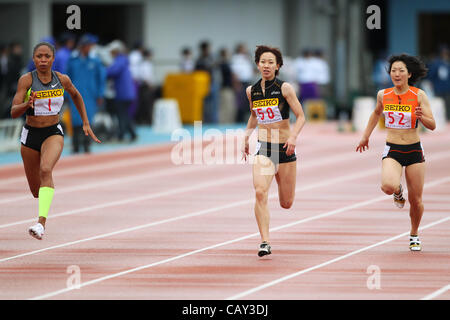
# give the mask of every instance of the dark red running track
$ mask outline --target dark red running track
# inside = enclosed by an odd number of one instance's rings
[[[409,204],[402,211],[394,207],[391,198],[382,194],[379,186],[381,166],[380,159],[384,143],[384,131],[375,130],[368,151],[362,154],[354,152],[360,136],[354,133],[337,134],[335,123],[307,125],[299,138],[297,150],[299,156],[296,200],[292,208],[286,211],[279,206],[275,180],[270,195],[272,255],[261,259],[256,256],[259,237],[253,211],[254,199],[250,164],[196,165],[173,165],[170,156],[173,145],[132,149],[113,153],[63,158],[54,171],[56,191],[43,241],[38,241],[28,235],[27,228],[36,221],[38,201],[30,195],[21,164],[0,167],[0,299],[310,299],[450,299],[450,246],[448,239],[450,228],[450,131],[422,133],[427,167],[424,195],[425,211],[421,226],[422,252],[410,252],[408,248]]]

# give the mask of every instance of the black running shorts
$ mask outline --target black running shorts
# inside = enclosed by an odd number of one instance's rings
[[[407,145],[400,145],[387,142],[383,154],[382,159],[389,158],[393,158],[403,166],[408,166],[417,163],[421,163],[425,161],[423,149],[421,142],[416,143]]]
[[[63,130],[60,124],[56,124],[48,127],[39,128],[28,126],[30,125],[25,124],[22,130],[20,141],[21,141],[21,144],[25,146],[40,152],[42,144],[47,138],[53,135],[59,135],[64,136]]]
[[[283,148],[284,144],[270,143],[268,142],[258,141],[257,146],[257,150],[256,155],[262,155],[268,157],[274,164],[278,164],[292,162],[297,160],[296,154],[295,150],[289,157],[286,153],[286,148]]]

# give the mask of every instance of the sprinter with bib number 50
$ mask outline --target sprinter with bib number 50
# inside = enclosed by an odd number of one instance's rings
[[[382,175],[381,188],[383,192],[389,195],[393,194],[394,203],[398,208],[403,208],[405,201],[401,184],[402,169],[405,167],[405,176],[407,185],[410,208],[411,230],[410,229],[409,247],[411,251],[420,251],[422,247],[418,235],[418,231],[424,208],[422,201],[422,194],[424,185],[425,165],[424,151],[418,133],[418,124],[419,120],[428,130],[434,130],[436,126],[434,118],[425,92],[413,86],[418,80],[426,75],[427,71],[426,67],[418,58],[403,54],[390,57],[388,71],[395,87],[378,91],[376,107],[371,116],[356,151],[361,152],[367,150],[370,135],[377,124],[382,113],[385,117],[385,126],[387,130],[386,144],[382,158]]]
[[[253,166],[253,179],[256,201],[254,210],[262,242],[259,247],[258,255],[262,257],[271,253],[271,248],[269,240],[269,223],[270,217],[268,207],[268,191],[274,175],[278,185],[279,202],[282,208],[288,209],[292,206],[295,196],[296,174],[296,156],[295,149],[297,138],[305,123],[305,117],[300,103],[292,86],[276,78],[283,63],[281,52],[277,49],[266,46],[258,46],[255,52],[255,62],[261,74],[261,79],[255,84],[246,89],[251,113],[247,125],[244,142],[242,147],[243,157],[246,161],[249,151],[249,138],[254,129],[258,126],[258,141],[255,159]],[[291,131],[289,117],[291,109],[296,117],[296,121]]]
[[[33,54],[33,59],[36,69],[21,76],[18,81],[17,90],[12,102],[11,113],[12,118],[17,118],[26,113],[26,121],[21,134],[21,154],[30,190],[34,197],[38,199],[39,216],[37,223],[28,229],[29,235],[41,240],[44,234],[46,220],[54,194],[54,187],[52,172],[62,152],[64,143],[62,127],[59,123],[59,114],[64,101],[64,89],[68,92],[73,100],[83,120],[83,128],[85,135],[89,135],[95,142],[100,142],[91,129],[87,116],[84,103],[81,95],[73,85],[69,77],[51,69],[55,56],[55,49],[51,43],[41,42],[34,47]]]

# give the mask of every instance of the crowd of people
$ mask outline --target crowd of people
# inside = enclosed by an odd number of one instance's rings
[[[211,51],[211,46],[208,41],[204,41],[199,44],[199,58],[195,58],[190,47],[182,47],[180,68],[181,72],[192,72],[198,70],[206,71],[210,74],[211,80],[210,92],[205,100],[204,121],[214,123],[237,123],[245,122],[249,115],[248,101],[245,88],[257,81],[258,77],[256,65],[245,43],[238,43],[232,52],[226,47],[220,48],[216,57]],[[322,49],[305,49],[300,56],[287,66],[281,77],[291,74],[297,75],[292,80],[299,98],[303,102],[309,99],[317,99],[322,98],[328,94],[328,86],[330,82],[330,73],[328,63],[324,57]]]
[[[0,119],[9,118],[10,114],[11,100],[16,91],[17,81],[22,73],[23,65],[22,55],[23,53],[23,48],[21,44],[17,42],[13,42],[8,45],[0,44]]]
[[[103,126],[97,130],[104,141],[134,141],[137,137],[135,124],[152,125],[152,110],[154,102],[161,94],[161,84],[156,81],[151,49],[138,42],[129,48],[120,40],[115,40],[105,45],[99,45],[99,38],[92,34],[85,34],[79,37],[72,33],[66,31],[56,39],[49,37],[41,39],[50,43],[57,47],[53,69],[69,76],[86,101],[86,109],[90,121],[95,124],[94,118],[101,111],[109,116],[110,121],[102,122]],[[187,46],[182,48],[180,53],[179,72],[191,73],[199,70],[208,72],[210,76],[210,89],[203,102],[203,122],[208,123],[243,123],[249,118],[248,100],[245,89],[259,79],[255,62],[245,43],[239,43],[231,50],[225,47],[219,48],[217,54],[213,53],[210,41],[202,41],[195,50],[199,53],[194,55],[194,49]],[[330,97],[330,67],[321,49],[304,49],[287,67],[285,73],[293,74],[296,79],[283,79],[293,81],[299,99],[304,106],[305,100]],[[0,119],[9,117],[10,102],[16,89],[17,80],[23,73],[34,69],[33,61],[23,61],[23,51],[20,43],[14,42],[8,45],[0,45]],[[450,70],[449,47],[441,46],[439,56],[428,64],[430,70],[428,79],[433,85],[434,95],[444,98],[447,108],[447,116],[450,117]],[[73,152],[90,152],[89,141],[82,133],[80,118],[72,101],[67,96],[65,107],[70,109],[73,132]],[[380,56],[374,63],[373,83],[377,87],[387,87],[390,80],[386,70],[386,57]]]
[[[135,124],[152,124],[152,107],[156,90],[152,60],[152,52],[138,43],[129,51],[123,41],[115,40],[103,46],[98,45],[99,40],[97,36],[87,33],[78,37],[73,33],[65,32],[56,40],[52,37],[45,37],[40,40],[49,43],[56,48],[55,58],[52,69],[70,77],[72,81],[83,97],[89,122],[96,125],[95,117],[99,115],[99,110],[103,115],[107,114],[110,121],[101,122],[99,130],[100,135],[104,141],[115,141],[122,142],[126,140],[133,141],[137,138]],[[22,45],[13,42],[9,47],[1,46],[0,57],[0,118],[9,118],[11,102],[17,88],[17,81],[21,75],[35,69],[34,60],[22,61]],[[65,94],[66,99],[63,108],[70,111],[70,119],[73,132],[72,139],[72,149],[73,153],[83,152],[90,153],[90,139],[84,135],[82,128],[83,124],[75,105],[69,95]]]

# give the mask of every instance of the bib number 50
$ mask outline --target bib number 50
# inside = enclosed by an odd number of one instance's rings
[[[275,115],[273,111],[270,107],[266,107],[268,108],[265,108],[265,112],[263,109],[257,109],[257,113],[260,115],[260,119],[263,120],[264,120],[265,116],[265,113],[267,113],[267,117],[270,119],[272,119],[276,116]]]

